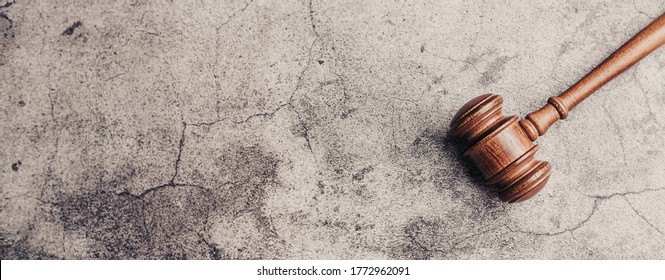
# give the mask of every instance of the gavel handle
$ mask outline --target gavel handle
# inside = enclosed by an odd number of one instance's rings
[[[540,135],[545,134],[548,128],[554,123],[560,119],[564,119],[568,116],[568,112],[598,89],[633,65],[647,55],[665,43],[665,14],[663,14],[633,37],[588,74],[560,95],[549,98],[547,104],[542,108],[527,115],[526,119],[520,121],[520,124],[528,136],[533,141]]]

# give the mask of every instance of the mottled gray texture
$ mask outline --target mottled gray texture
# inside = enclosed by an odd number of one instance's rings
[[[533,200],[512,206],[499,202],[495,193],[482,185],[477,172],[459,159],[458,143],[445,137],[449,121],[460,106],[476,95],[491,92],[504,95],[504,112],[524,116],[575,81],[665,10],[663,1],[591,1],[504,3],[371,1],[366,3],[334,1],[137,1],[113,3],[81,1],[0,1],[0,186],[0,254],[2,258],[190,258],[257,259],[261,258],[370,259],[379,258],[488,259],[519,258],[664,259],[665,249],[665,49],[658,50],[591,97],[540,140],[539,158],[553,163],[553,174],[548,186]]]

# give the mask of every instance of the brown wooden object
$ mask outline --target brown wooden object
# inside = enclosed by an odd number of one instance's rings
[[[538,137],[544,135],[550,126],[560,119],[567,118],[569,111],[605,84],[660,46],[665,43],[665,14],[663,14],[627,42],[584,77],[560,95],[549,98],[546,105],[540,109],[529,114],[520,121],[517,116],[506,117],[502,113],[502,96],[489,94],[479,96],[466,103],[452,119],[450,133],[454,136],[464,139],[470,147],[464,154],[478,167],[488,184],[497,186],[502,201],[517,202],[530,198],[543,188],[550,176],[551,166],[548,162],[536,160],[534,155],[540,147],[533,143]]]

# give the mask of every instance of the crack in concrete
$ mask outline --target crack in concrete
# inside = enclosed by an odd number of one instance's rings
[[[451,248],[445,251],[448,253],[449,253],[455,250],[457,247],[458,246],[464,242],[475,237],[482,235],[486,233],[491,232],[497,229],[498,228],[490,228],[492,229],[485,230],[471,234],[467,236],[452,243]]]
[[[316,37],[319,38],[320,36],[317,30],[314,17],[314,12],[315,14],[313,7],[313,0],[310,0],[309,3],[309,7],[310,21],[312,28],[312,30]]]
[[[516,233],[521,233],[530,235],[541,236],[557,236],[563,234],[567,232],[572,232],[580,228],[590,220],[592,216],[594,216],[595,212],[596,212],[600,202],[605,199],[594,199],[592,208],[589,214],[584,219],[579,222],[574,226],[570,228],[555,232],[541,232],[527,231],[518,229],[514,229],[507,225],[506,224],[506,228],[511,232]]]
[[[0,9],[7,9],[16,3],[15,1],[8,1],[8,2],[1,6],[0,5]]]
[[[214,58],[215,62],[213,66],[213,76],[216,80],[220,77],[215,73],[220,63],[219,60],[220,53],[219,52],[221,43],[220,42],[221,37],[220,34],[222,28],[238,15],[245,12],[245,11],[254,0],[250,0],[249,2],[246,2],[244,7],[237,11],[232,14],[226,21],[222,22],[219,26],[215,27],[215,37],[216,35],[215,42],[216,46],[215,48],[216,54]],[[219,89],[219,85],[217,81],[214,82],[217,84],[218,91]],[[217,110],[217,116],[219,120],[219,110]]]
[[[454,63],[463,63],[471,67],[477,74],[482,75],[480,71],[477,69],[476,65],[468,60],[468,58],[464,60],[456,59],[455,59],[451,57],[442,56],[438,54],[431,52],[427,50],[422,51],[440,59],[442,59],[450,61],[451,63],[445,72],[447,72],[451,68]]]
[[[209,248],[210,252],[211,255],[213,259],[221,259],[220,253],[220,249],[218,248],[216,244],[209,242],[205,236],[201,233],[197,233],[197,234],[203,243]],[[208,226],[210,214],[210,212],[205,212],[205,216],[202,229],[201,231],[204,232],[208,232]]]
[[[233,120],[232,122],[236,124],[242,124],[247,122],[255,118],[260,117],[264,117],[271,118],[279,111],[287,106],[292,109],[293,105],[292,104],[295,94],[301,87],[303,78],[306,72],[311,66],[311,56],[313,48],[319,39],[319,37],[312,42],[310,46],[306,60],[306,65],[303,69],[298,77],[295,88],[291,93],[289,97],[286,102],[279,105],[271,111],[266,112],[262,112],[251,115],[241,120]],[[216,123],[222,120],[220,120],[209,122],[212,123]]]
[[[147,244],[150,246],[149,250],[153,250],[153,243],[152,234],[150,229],[151,229],[148,225],[146,218],[147,218],[146,211],[145,203],[141,197],[141,216],[142,216],[141,220],[143,229],[145,233],[145,235],[148,240]]]
[[[622,149],[622,154],[623,162],[624,166],[628,166],[627,161],[627,157],[623,134],[622,134],[619,126],[616,122],[612,115],[606,107],[606,106],[602,105],[601,106],[606,114],[610,120],[613,126],[616,131],[616,134],[619,139],[619,143]]]
[[[404,98],[395,96],[391,96],[386,99],[390,101],[396,101],[394,100],[410,103],[417,103],[419,100]],[[382,100],[381,98],[380,100]]]
[[[407,233],[407,237],[411,240],[411,243],[416,245],[416,246],[422,250],[423,250],[426,255],[426,258],[431,258],[432,256],[431,252],[434,252],[445,253],[445,251],[439,249],[434,247],[430,248],[422,244],[416,237],[413,233]]]
[[[53,98],[51,94],[51,92],[55,91],[55,89],[53,89],[49,88],[49,92],[47,94],[50,104],[50,115],[53,122],[57,125],[57,122],[55,117],[54,108],[55,107]]]
[[[567,232],[572,232],[580,228],[589,221],[596,211],[599,206],[600,202],[611,199],[616,196],[620,196],[624,197],[627,195],[635,195],[644,193],[648,192],[665,190],[665,188],[658,188],[654,189],[646,189],[639,191],[635,192],[615,193],[608,195],[591,195],[581,194],[587,197],[594,199],[592,208],[589,214],[582,220],[572,227],[561,231],[553,232],[537,232],[514,229],[509,226],[505,226],[510,232],[528,234],[528,235],[545,236],[557,236]]]
[[[615,196],[636,195],[645,193],[665,190],[665,187],[661,188],[649,188],[638,191],[632,191],[620,193],[614,193],[607,195],[592,195],[582,194],[585,196],[596,199],[607,199],[611,198]]]
[[[651,104],[649,101],[649,97],[642,83],[637,77],[635,73],[637,72],[635,71],[631,71],[632,76],[635,81],[640,89],[643,96],[644,96],[646,105],[647,107],[649,116],[659,128],[663,128],[663,126],[658,120],[654,113],[652,107],[651,109]]]
[[[192,123],[182,122],[182,128],[179,142],[178,143],[178,151],[174,165],[174,172],[168,183],[149,188],[138,194],[134,194],[126,190],[117,194],[120,196],[128,196],[140,200],[143,214],[142,226],[148,238],[151,238],[150,227],[147,225],[145,211],[145,202],[144,198],[149,194],[168,188],[191,187],[200,189],[209,193],[210,190],[200,185],[185,183],[176,183],[183,152],[186,142],[186,132],[188,126],[210,126],[227,120],[227,118],[222,118],[207,122]],[[245,123],[254,118],[259,117],[267,117],[271,118],[280,110],[287,107],[292,108],[292,103],[296,92],[301,88],[303,79],[306,72],[311,67],[311,56],[313,48],[319,39],[317,33],[317,37],[310,45],[306,59],[306,65],[301,72],[298,78],[295,88],[291,93],[286,103],[280,104],[277,108],[270,112],[258,113],[250,116],[241,121],[231,121],[235,124],[240,124]],[[220,252],[218,248],[204,237],[202,233],[196,233],[201,240],[209,249],[213,258],[220,258]],[[309,128],[302,121],[298,112],[296,112],[299,120],[305,129],[305,133],[304,137],[307,143],[308,150],[313,151],[309,137]],[[49,91],[49,96],[51,103],[51,115],[55,123],[54,108],[54,102]],[[235,184],[235,182],[227,182],[222,185]],[[247,8],[248,4],[242,10]],[[249,211],[250,209],[244,209]]]
[[[53,123],[55,138],[53,148],[54,146],[54,150],[52,154],[48,156],[48,161],[46,175],[44,179],[44,185],[49,187],[51,180],[55,179],[53,175],[54,171],[53,165],[56,157],[58,153],[60,144],[60,129],[57,129],[60,125],[58,121],[55,116],[55,102],[53,98],[52,93],[56,89],[49,88],[47,95],[49,99],[50,106],[49,111],[51,118],[51,122]],[[42,188],[40,192],[40,197],[43,197],[47,188]]]
[[[211,126],[216,124],[220,122],[226,121],[229,118],[222,118],[215,120],[206,122],[192,123],[187,123],[188,126],[200,127],[203,126]]]
[[[309,128],[301,119],[299,114],[297,114],[299,119],[300,123],[304,130],[303,133],[303,137],[305,138],[307,146],[311,153],[312,152],[313,152],[311,143],[309,137]]]
[[[217,259],[215,260],[221,259],[220,250],[214,243],[210,243],[202,233],[196,233],[197,235],[200,239],[202,243],[206,245],[207,246],[211,255],[212,259]]]
[[[309,135],[309,128],[303,121],[299,111],[293,109],[293,102],[296,92],[301,89],[304,76],[311,66],[312,57],[312,50],[320,38],[319,34],[314,23],[314,13],[312,0],[309,1],[309,8],[310,20],[313,32],[316,37],[309,47],[305,60],[306,65],[302,70],[299,75],[294,89],[285,103],[279,104],[277,107],[270,111],[256,113],[239,120],[231,120],[231,122],[238,125],[246,123],[255,118],[266,118],[270,119],[281,110],[285,108],[293,110],[298,117],[298,120],[305,130],[303,136],[305,139],[308,149],[312,152],[312,147]],[[187,125],[196,126],[210,126],[230,119],[225,117],[210,121],[195,123],[183,123],[186,128]],[[247,8],[252,1],[251,1],[243,8],[238,12],[242,12]],[[345,95],[347,90],[343,87]],[[184,128],[183,133],[182,139],[184,139]],[[180,153],[182,150],[182,145],[180,148]],[[176,167],[176,173],[177,171],[177,165]]]
[[[650,222],[640,213],[635,209],[628,199],[624,196],[622,196],[622,197],[633,211],[636,215],[637,215],[652,228],[655,230],[662,236],[663,234],[659,229]]]
[[[571,43],[570,41],[566,41],[560,45],[560,49],[556,57],[550,72],[549,73],[549,77],[556,81],[558,85],[566,85],[556,77],[556,73],[558,73],[558,71],[561,61],[562,56],[567,53],[569,47]]]
[[[397,156],[400,151],[399,146],[398,148],[397,142],[395,136],[395,131],[396,127],[394,126],[392,126],[391,132],[391,136],[393,144],[393,151]],[[391,103],[392,111],[392,115],[393,117],[397,116],[397,120],[396,123],[394,119],[392,119],[393,124],[394,123],[401,124],[401,119],[400,115],[396,112],[396,108],[395,108],[394,104]]]
[[[343,96],[343,104],[347,106],[347,102],[350,98],[348,86],[346,82],[347,77],[337,71],[339,68],[338,63],[340,60],[340,56],[337,48],[336,48],[334,44],[331,48],[334,55],[334,59],[333,74],[337,77],[336,82],[342,88]],[[352,113],[356,111],[356,108],[350,108],[341,113],[341,118],[346,118]]]
[[[656,19],[655,18],[649,15],[645,12],[637,8],[636,1],[634,0],[632,2],[632,6],[635,11],[639,14],[646,16],[648,19],[652,20]]]
[[[172,188],[178,188],[183,187],[190,188],[196,188],[208,192],[211,190],[200,185],[188,183],[174,183],[168,182],[170,183],[160,185],[153,187],[149,188],[138,194],[134,194],[126,190],[116,194],[119,196],[129,196],[138,199],[142,200],[149,194],[163,189]]]
[[[145,236],[148,240],[147,245],[150,252],[153,248],[153,244],[152,240],[153,236],[151,229],[147,222],[148,215],[146,211],[146,202],[144,198],[149,194],[159,191],[163,189],[172,188],[178,188],[182,187],[187,188],[193,187],[204,191],[205,192],[210,192],[211,190],[199,185],[183,183],[177,183],[169,182],[169,183],[150,188],[138,194],[133,194],[126,190],[115,195],[120,196],[127,196],[140,201],[141,209],[141,226],[145,232]],[[202,237],[203,233],[199,232],[195,232],[202,240],[204,244],[209,247],[211,246],[209,242]],[[217,250],[217,253],[210,254],[217,259],[219,255]],[[205,215],[210,215],[207,211]],[[205,233],[205,226],[203,231]],[[207,222],[207,216],[206,218],[206,224]]]
[[[262,112],[251,115],[241,120],[233,120],[232,122],[235,124],[242,124],[246,123],[255,118],[262,117],[264,117],[270,119],[278,112],[282,109],[287,106],[290,106],[290,102],[286,102],[288,103],[281,104],[277,107],[271,111],[266,112]]]
[[[497,229],[496,227],[474,233],[461,238],[454,241],[445,249],[439,248],[435,246],[428,247],[423,244],[418,240],[417,236],[412,233],[414,232],[408,232],[407,236],[412,243],[425,252],[428,258],[432,258],[432,252],[447,255],[453,252],[458,249],[457,247],[464,242],[476,237],[493,231]]]
[[[182,125],[183,126],[180,139],[179,141],[178,152],[175,162],[174,167],[174,173],[171,179],[170,180],[169,184],[174,185],[175,180],[178,174],[179,167],[181,160],[182,153],[185,143],[185,132],[187,127],[187,123],[183,122]]]
[[[239,10],[236,11],[229,16],[226,21],[225,21],[216,28],[217,34],[221,28],[222,27],[229,23],[230,21],[238,15],[244,13],[245,11],[254,0],[250,0],[249,2],[246,2],[244,7]]]
[[[105,80],[105,82],[109,82],[121,76],[123,76],[126,74],[124,73],[120,73],[118,74],[117,74]]]

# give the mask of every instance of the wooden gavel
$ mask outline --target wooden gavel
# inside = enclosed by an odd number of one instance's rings
[[[465,104],[452,119],[449,134],[464,139],[470,147],[464,154],[478,167],[488,184],[496,186],[500,193],[500,199],[510,203],[523,201],[532,197],[545,186],[550,176],[551,166],[548,162],[536,160],[534,155],[540,147],[532,142],[545,134],[550,126],[560,119],[566,119],[569,111],[605,84],[647,55],[665,43],[665,14],[663,14],[632,38],[589,73],[559,96],[550,97],[544,107],[527,115],[525,119],[519,120],[517,116],[506,117],[502,113],[502,96],[487,94],[476,97]]]

